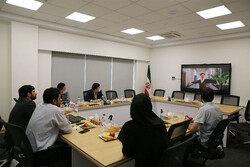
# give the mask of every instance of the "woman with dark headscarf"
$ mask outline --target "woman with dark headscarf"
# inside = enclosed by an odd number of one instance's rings
[[[163,151],[166,147],[167,143],[166,142],[166,137],[167,133],[166,128],[164,123],[152,110],[152,106],[150,98],[144,94],[139,94],[134,97],[132,102],[130,110],[130,114],[132,118],[132,120],[125,123],[120,132],[118,138],[123,144],[122,153],[127,157],[133,157],[135,160],[135,167],[157,166],[161,157]]]

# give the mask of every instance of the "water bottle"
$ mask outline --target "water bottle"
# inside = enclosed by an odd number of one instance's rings
[[[160,116],[161,119],[163,119],[163,109],[161,109]]]
[[[79,95],[76,102],[76,105],[80,105],[79,104],[81,100]]]
[[[106,122],[106,114],[103,114],[102,118],[101,122],[102,120],[102,125],[105,126]]]
[[[102,99],[101,101],[101,106],[103,106],[104,105],[104,101]]]

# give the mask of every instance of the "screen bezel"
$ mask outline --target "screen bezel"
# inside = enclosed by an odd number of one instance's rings
[[[219,64],[182,64],[181,67],[181,84],[180,82],[181,91],[189,92],[193,93],[198,92],[200,92],[200,89],[188,88],[183,88],[182,85],[183,78],[182,74],[183,68],[222,68],[224,66],[228,66],[229,68],[229,91],[218,90],[214,90],[214,93],[218,95],[230,95],[231,91],[231,82],[232,64],[230,63],[221,63]]]

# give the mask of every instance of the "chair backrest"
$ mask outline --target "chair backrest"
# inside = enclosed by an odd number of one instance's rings
[[[197,92],[197,93],[194,94],[194,99],[192,100],[197,101],[201,101],[201,96],[200,98],[201,94]]]
[[[19,126],[12,124],[6,122],[1,119],[0,121],[8,132],[14,144],[13,145],[13,150],[12,148],[13,154],[13,158],[14,158],[18,161],[21,166],[32,166],[32,162],[34,157],[32,148],[28,139],[23,128]]]
[[[165,91],[166,90],[160,89],[155,89],[154,94],[154,96],[164,97]]]
[[[187,159],[189,150],[190,150],[192,146],[196,136],[194,134],[193,136],[189,138],[184,141],[166,149],[164,151],[160,160],[159,167],[181,167],[185,166],[185,163]]]
[[[85,100],[88,93],[88,91],[83,91],[83,97],[85,101],[87,100]]]
[[[114,99],[118,98],[117,92],[114,90],[108,90],[107,92],[106,90],[106,95],[107,99]]]
[[[231,95],[223,95],[221,98],[221,103],[219,104],[231,105],[235,106],[239,106],[240,98],[239,96]]]
[[[237,120],[239,118],[240,114],[236,114],[238,115],[233,115],[232,117],[225,119],[221,120],[217,125],[210,136],[209,139],[207,143],[208,149],[210,152],[211,153],[218,156],[223,156],[225,155],[221,155],[220,149],[219,151],[218,148],[219,145],[223,146],[223,140],[222,140],[224,136],[224,132],[229,123],[229,122]],[[221,158],[223,157],[219,157],[217,158]]]
[[[125,89],[124,92],[125,98],[130,98],[135,96],[136,95],[135,90],[131,89]]]
[[[167,135],[168,135],[167,140],[171,144],[175,143],[184,139],[185,138],[188,127],[192,119],[188,119],[190,120],[186,120],[182,122],[174,124],[169,128]]]
[[[184,99],[185,95],[185,92],[181,91],[173,91],[172,94],[172,98],[180,99]]]
[[[2,130],[3,124],[2,122],[3,121],[0,121],[0,131]],[[1,120],[3,120],[1,118],[1,117],[0,115],[0,119]]]
[[[245,114],[245,120],[250,121],[250,100],[249,100],[246,107]]]

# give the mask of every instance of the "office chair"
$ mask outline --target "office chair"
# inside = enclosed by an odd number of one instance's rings
[[[181,91],[173,91],[172,94],[172,98],[180,99],[184,99],[185,95],[185,92]]]
[[[154,94],[154,96],[164,97],[165,91],[166,90],[160,89],[155,89]]]
[[[114,90],[108,90],[107,92],[106,90],[106,95],[107,99],[114,99],[118,98],[117,92]]]
[[[246,122],[242,122],[240,123],[231,123],[232,127],[234,128],[233,130],[239,133],[239,135],[244,133],[248,134],[249,137],[250,135],[250,123]],[[250,99],[247,104],[244,116],[246,121],[250,121]],[[240,139],[239,136],[236,137],[237,141],[237,146],[235,147],[238,147],[238,145],[240,142],[241,140],[243,144],[250,144],[250,140],[248,139],[249,140],[245,139]]]
[[[192,135],[191,137],[177,144],[165,149],[160,160],[159,166],[157,167],[183,167],[185,166],[188,155],[188,153],[192,146],[195,139],[196,135]]]
[[[194,94],[194,99],[192,100],[196,101],[200,101],[201,103],[201,96],[200,98],[201,94],[197,92]]]
[[[12,159],[16,159],[19,163],[18,166],[23,167],[51,167],[55,165],[58,161],[55,161],[59,151],[57,150],[63,151],[60,149],[66,145],[64,144],[57,144],[50,146],[47,150],[43,150],[38,152],[33,152],[32,148],[23,128],[19,126],[12,124],[6,122],[2,120],[0,120],[0,122],[4,125],[5,129],[9,132],[12,142],[13,140],[13,145],[11,151]],[[66,167],[66,164],[61,165],[61,166],[65,165]],[[68,163],[70,162],[65,162]]]
[[[13,99],[16,103],[18,101],[17,98],[13,98]]]
[[[228,105],[239,106],[240,98],[239,96],[231,95],[224,95],[221,97],[221,101],[220,104]]]
[[[188,119],[190,120],[186,120],[182,122],[174,124],[171,126],[170,127],[167,133],[167,140],[170,145],[174,145],[173,144],[183,140],[185,139],[186,133],[189,125],[192,119]]]
[[[84,101],[86,101],[86,97],[88,93],[88,91],[83,91],[83,95]]]
[[[205,166],[205,164],[208,159],[212,160],[216,159],[220,159],[224,158],[224,153],[223,142],[224,132],[226,128],[230,122],[235,120],[241,115],[239,114],[237,115],[235,115],[230,118],[224,119],[219,122],[215,128],[210,136],[208,141],[207,142],[207,147],[200,145],[199,148],[195,148],[192,150],[192,154],[194,154],[194,155],[202,158],[202,166]]]
[[[9,157],[4,157],[4,155],[7,151],[7,149],[5,145],[4,137],[4,133],[2,134],[0,134],[1,136],[0,145],[0,149],[1,149],[5,150],[0,154],[0,167],[2,167],[6,165],[7,165],[8,161],[9,161],[8,158]],[[1,120],[2,120],[0,115],[0,132],[2,130],[3,124]]]
[[[135,94],[135,90],[131,89],[125,89],[124,92],[125,98],[131,98],[135,97],[136,93]]]

